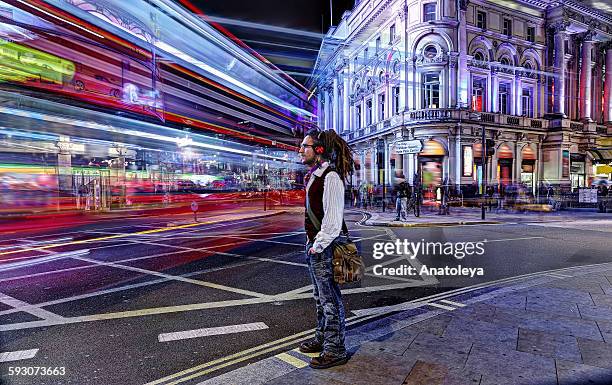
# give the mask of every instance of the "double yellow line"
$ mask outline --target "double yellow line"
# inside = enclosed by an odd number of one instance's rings
[[[227,367],[277,350],[310,339],[314,337],[315,328],[301,332],[264,344],[227,356],[190,368],[151,382],[143,385],[176,385],[211,373]],[[286,353],[279,353],[276,357],[298,368],[306,366],[306,363]],[[354,316],[347,319],[346,325],[348,326],[375,318],[380,317],[380,314],[363,316]]]

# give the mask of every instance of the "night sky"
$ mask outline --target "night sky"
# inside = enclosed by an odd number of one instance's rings
[[[319,33],[328,31],[330,24],[330,7],[329,0],[262,0],[258,1],[230,0],[191,0],[191,2],[208,15],[306,31]],[[247,28],[228,25],[222,25],[228,30],[280,68],[302,83],[306,82],[314,64],[321,43],[320,39],[267,31],[259,29]],[[334,25],[338,24],[343,13],[353,7],[355,0],[333,0],[333,13]]]

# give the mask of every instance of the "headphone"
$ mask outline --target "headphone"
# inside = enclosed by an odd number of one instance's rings
[[[315,140],[315,144],[313,148],[314,152],[319,155],[323,155],[325,153],[325,149],[320,140],[320,138],[323,133],[323,131],[319,131],[316,136]]]

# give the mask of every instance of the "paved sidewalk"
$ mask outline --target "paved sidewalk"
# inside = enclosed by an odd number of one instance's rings
[[[538,222],[561,221],[572,221],[578,219],[598,220],[599,219],[612,219],[612,215],[604,213],[588,212],[563,211],[546,213],[542,212],[517,212],[501,210],[499,211],[486,211],[485,216],[485,221],[481,219],[481,208],[467,208],[455,207],[451,208],[450,215],[437,215],[438,211],[437,208],[423,207],[421,213],[420,217],[416,217],[411,213],[407,216],[406,220],[396,221],[396,214],[395,210],[383,212],[381,211],[367,211],[368,217],[363,224],[377,226],[402,227],[421,227],[487,224],[492,224],[514,222]]]
[[[323,370],[315,370],[308,367],[309,357],[293,349],[210,379],[198,385],[259,385],[450,385],[593,384],[612,385],[612,263],[608,263],[526,275],[453,291],[394,306],[363,310],[360,317],[388,316],[349,330],[346,341],[352,356],[346,365]]]

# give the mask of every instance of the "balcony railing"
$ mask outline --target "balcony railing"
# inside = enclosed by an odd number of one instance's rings
[[[430,121],[433,120],[443,120],[452,119],[453,111],[457,110],[447,109],[421,109],[423,110],[409,111],[409,119],[412,120]]]
[[[578,122],[570,122],[570,129],[573,131],[583,131],[584,129],[584,123]]]
[[[507,126],[535,130],[544,130],[558,126],[559,122],[555,120],[551,121],[546,119],[532,118],[524,116],[517,116],[486,112],[476,113],[463,109],[449,109],[437,108],[435,109],[425,109],[408,111],[393,116],[385,120],[374,123],[362,128],[355,130],[348,136],[349,140],[355,139],[383,131],[406,124],[418,124],[419,122],[450,121],[476,121],[487,124],[498,125],[501,127]],[[577,126],[577,130],[582,131],[583,127],[582,123],[576,122],[571,122]],[[597,130],[605,133],[607,129],[605,126],[598,126]],[[562,126],[569,127],[569,120]]]

